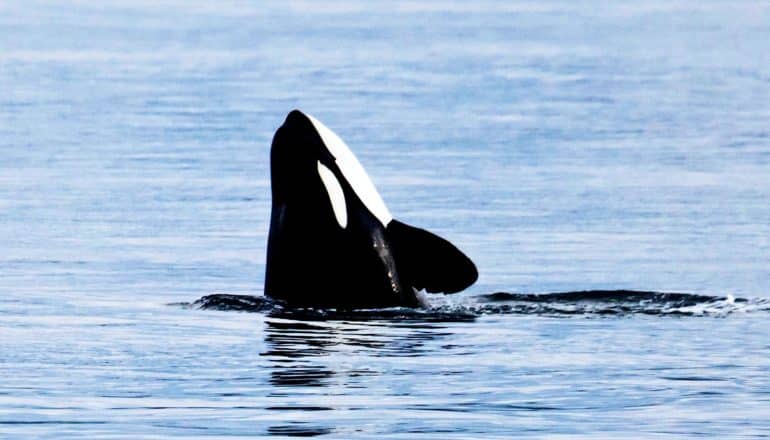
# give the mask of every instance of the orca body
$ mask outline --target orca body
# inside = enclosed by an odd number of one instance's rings
[[[409,226],[394,219],[363,168],[344,142],[333,132],[313,117],[294,109],[274,135],[271,150],[271,173],[272,207],[264,291],[266,295],[297,307],[343,308],[419,307],[418,291],[453,293],[464,289],[476,281],[478,274],[473,262],[449,242],[427,231]]]

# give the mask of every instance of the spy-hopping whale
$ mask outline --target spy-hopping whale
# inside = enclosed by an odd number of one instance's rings
[[[477,269],[470,259],[449,242],[427,231],[410,226],[394,219],[364,169],[349,148],[336,134],[315,118],[298,110],[292,110],[274,136],[271,149],[271,173],[272,207],[267,253],[267,261],[264,292],[269,297],[281,300],[293,306],[354,309],[402,306],[419,307],[418,291],[453,293],[463,290],[475,282],[478,276]]]

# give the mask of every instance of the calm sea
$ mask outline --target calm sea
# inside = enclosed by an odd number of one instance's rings
[[[311,435],[381,439],[769,437],[770,427],[770,4],[757,1],[392,1],[269,2],[0,0],[0,438],[224,438]],[[396,218],[447,237],[476,261],[481,278],[468,292],[434,299],[433,310],[346,314],[215,311],[180,305],[212,293],[261,296],[270,205],[269,144],[273,133],[293,107],[313,114],[346,140],[366,168]],[[622,288],[702,296],[561,295],[544,300],[523,295],[497,295],[494,303],[479,297],[493,292],[540,293]]]

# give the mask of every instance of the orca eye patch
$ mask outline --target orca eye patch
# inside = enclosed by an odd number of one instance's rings
[[[347,208],[344,193],[341,186],[332,171],[329,169],[318,160],[318,173],[323,183],[330,200],[334,214],[338,224],[344,229],[347,225]]]

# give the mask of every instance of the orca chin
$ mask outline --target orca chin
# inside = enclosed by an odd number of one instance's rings
[[[267,296],[297,307],[345,308],[417,307],[422,305],[418,293],[421,289],[431,293],[456,293],[477,281],[478,273],[474,263],[451,243],[427,231],[407,225],[394,219],[364,169],[348,147],[336,134],[312,116],[293,109],[275,133],[271,149],[271,175],[272,207],[264,291]]]

